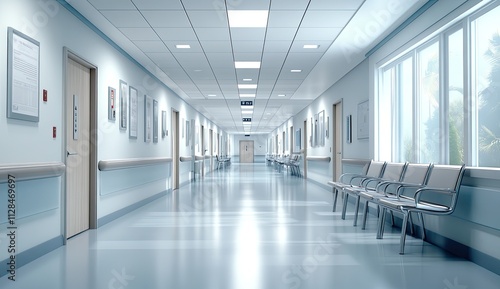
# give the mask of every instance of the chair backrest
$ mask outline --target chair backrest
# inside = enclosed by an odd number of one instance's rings
[[[410,183],[419,185],[423,185],[426,184],[429,173],[431,168],[432,168],[432,164],[425,164],[409,163],[406,168],[404,175],[401,181],[406,183]]]
[[[407,163],[387,163],[381,177],[382,179],[392,181],[400,181],[404,175],[405,170],[407,165]]]
[[[437,194],[426,194],[419,200],[423,202],[448,208],[447,209],[447,213],[452,213],[455,207],[462,178],[465,170],[465,166],[441,165],[434,165],[429,175],[426,187],[444,189],[450,190],[451,194],[447,195]]]
[[[459,185],[460,187],[461,179],[463,174],[464,166],[442,165],[434,165],[429,175],[426,185],[429,187],[433,187],[453,190],[454,191],[458,191]]]
[[[370,177],[374,177],[379,178],[381,177],[384,171],[385,167],[387,163],[386,162],[378,161],[371,161],[367,171],[366,174],[366,176]]]

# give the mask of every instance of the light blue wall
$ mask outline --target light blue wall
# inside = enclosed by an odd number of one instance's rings
[[[28,163],[66,162],[63,129],[64,113],[63,106],[64,68],[64,47],[97,67],[97,97],[98,101],[97,120],[98,128],[97,161],[117,159],[171,157],[171,113],[173,109],[179,112],[180,120],[189,120],[193,128],[202,126],[217,133],[223,132],[197,111],[187,104],[172,91],[102,37],[56,1],[18,0],[0,2],[0,68],[0,99],[0,133],[3,137],[0,143],[0,165],[5,166]],[[19,226],[18,254],[30,252],[24,259],[39,257],[32,250],[46,250],[54,247],[45,245],[60,237],[64,232],[62,199],[65,193],[63,177],[18,182]],[[7,49],[7,27],[13,27],[40,42],[40,89],[48,90],[48,102],[40,102],[40,121],[36,123],[6,119]],[[170,165],[160,165],[113,171],[97,172],[97,219],[106,222],[134,207],[171,190]],[[137,89],[139,98],[138,119],[138,139],[129,139],[129,130],[120,130],[118,121],[108,121],[108,86],[118,89],[120,79]],[[144,98],[146,94],[159,102],[159,111],[167,111],[168,136],[159,138],[158,143],[144,143]],[[0,261],[7,258],[7,251],[4,247],[6,234],[5,218],[6,214],[6,198],[0,198]],[[180,156],[201,153],[201,147],[196,144],[193,131],[193,140],[188,146],[181,136]],[[180,168],[180,182],[187,185],[192,179],[192,165],[183,163]],[[52,139],[52,126],[57,128],[57,137]],[[6,184],[0,184],[2,193]]]

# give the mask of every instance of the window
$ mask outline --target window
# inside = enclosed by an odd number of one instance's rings
[[[376,129],[377,141],[377,158],[389,161],[452,164],[465,164],[487,167],[500,167],[500,22],[496,21],[500,16],[500,6],[496,4],[461,20],[454,26],[415,47],[401,56],[380,66],[379,91],[376,104],[378,120]]]
[[[472,124],[477,134],[474,138],[475,142],[473,146],[477,147],[477,151],[473,155],[473,160],[478,166],[495,167],[500,167],[500,123],[499,121],[500,109],[500,23],[498,19],[500,16],[500,6],[480,16],[471,23],[471,47],[472,51],[471,55],[472,77],[474,81],[472,84],[472,97],[477,117],[477,123]]]

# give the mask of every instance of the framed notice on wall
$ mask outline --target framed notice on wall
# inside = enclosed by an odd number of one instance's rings
[[[124,130],[127,128],[128,116],[128,88],[127,83],[121,80],[120,81],[119,87],[120,99],[120,129]]]
[[[358,104],[357,117],[357,138],[360,139],[368,139],[369,137],[369,104],[368,100],[365,101]]]
[[[8,32],[7,83],[7,117],[10,118],[35,122],[39,122],[39,102],[40,72],[40,43],[26,35],[10,27],[9,26]]]
[[[134,87],[130,86],[129,87],[129,97],[130,101],[129,112],[129,121],[130,125],[129,134],[129,138],[136,139],[138,134],[138,92]]]
[[[144,142],[149,143],[150,143],[152,139],[153,125],[153,115],[152,117],[153,109],[153,101],[151,97],[147,95],[145,95],[144,100]]]

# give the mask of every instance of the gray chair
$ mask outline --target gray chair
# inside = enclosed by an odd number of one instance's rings
[[[360,173],[345,173],[341,175],[340,176],[338,180],[339,181],[330,181],[326,184],[332,186],[333,200],[333,207],[332,211],[334,212],[336,211],[336,207],[339,190],[341,192],[344,186],[349,186],[352,178],[360,176],[366,176],[367,173],[373,161],[372,159],[370,162],[365,165],[362,172]]]
[[[364,207],[362,223],[362,229],[366,229],[366,223],[368,212],[368,204],[371,202],[377,204],[378,214],[380,218],[378,203],[381,198],[395,198],[397,189],[404,185],[425,185],[429,171],[433,164],[424,164],[408,163],[405,168],[404,172],[401,179],[397,181],[385,181],[377,183],[376,189],[360,191],[359,198],[364,201]],[[393,219],[391,213],[391,221]]]
[[[400,181],[404,175],[407,163],[387,163],[384,168],[381,175],[378,177],[367,177],[363,178],[359,186],[344,187],[345,197],[351,196],[355,197],[355,209],[353,222],[353,226],[356,226],[357,224],[360,200],[360,193],[372,191],[376,189],[377,185],[385,181]],[[345,216],[346,205],[348,203],[344,202],[343,212]]]
[[[404,249],[406,237],[406,231],[409,217],[412,212],[418,213],[421,221],[422,239],[425,239],[425,229],[424,220],[421,214],[440,215],[449,215],[454,211],[458,197],[459,190],[465,167],[464,165],[460,166],[442,165],[434,165],[431,171],[425,186],[411,185],[404,185],[398,188],[396,194],[396,198],[386,198],[380,199],[378,203],[382,210],[382,216],[379,220],[379,231],[383,232],[385,211],[388,210],[402,213],[403,217],[400,240],[400,254],[404,254]]]
[[[348,183],[337,187],[337,191],[340,188],[341,191],[345,193],[346,188],[358,187],[358,188],[363,186],[363,180],[370,178],[380,178],[384,171],[385,167],[387,163],[380,161],[371,161],[368,169],[365,175],[354,175],[350,178]],[[348,203],[348,194],[344,194],[343,206],[342,210],[341,219],[345,219],[347,205]]]

